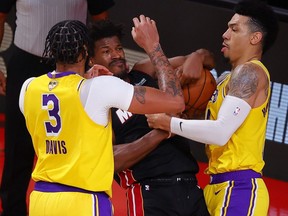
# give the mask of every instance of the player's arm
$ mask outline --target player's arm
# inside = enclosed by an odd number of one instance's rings
[[[145,50],[154,66],[155,67],[158,80],[158,85],[160,90],[153,88],[141,86],[132,86],[132,85],[112,76],[102,76],[87,80],[82,86],[81,91],[82,102],[85,108],[92,116],[98,116],[93,114],[99,112],[104,112],[106,117],[108,108],[114,107],[129,111],[137,114],[162,113],[181,113],[185,108],[183,95],[180,83],[177,78],[175,73],[167,58],[162,51],[159,41],[159,36],[155,22],[150,20],[151,19],[142,15],[138,18],[133,18],[134,26],[131,33],[136,43]],[[106,118],[100,118],[100,120],[94,119],[98,124],[106,125]],[[104,107],[104,111],[100,110],[96,111],[97,107]],[[105,94],[99,94],[99,92],[105,92]],[[103,106],[99,106],[99,104],[103,104]],[[114,90],[111,88],[118,88]],[[88,97],[84,95],[91,95]]]
[[[166,106],[170,104],[174,106],[178,103],[180,104],[177,112],[184,109],[184,101],[181,87],[180,83],[177,78],[176,74],[164,53],[160,45],[159,40],[159,36],[155,21],[152,20],[148,17],[143,16],[145,15],[140,15],[140,18],[133,18],[134,26],[131,32],[134,40],[138,45],[144,49],[149,57],[152,64],[155,69],[158,82],[159,89],[163,91],[164,94],[163,97],[166,102],[162,103]],[[146,88],[142,86],[135,86],[134,91],[134,96],[130,106],[129,111],[136,113],[135,112],[135,108],[140,110],[144,103],[153,101],[160,100],[160,93],[156,89]],[[151,111],[157,108],[161,103],[157,104],[151,103],[153,107]],[[144,97],[149,93],[149,97]],[[176,113],[171,110],[171,113]]]
[[[165,131],[161,130],[154,129],[142,137],[135,141],[130,143],[114,145],[113,147],[114,157],[114,168],[115,172],[119,172],[121,171],[129,168],[141,160],[148,154],[158,146],[160,142],[167,138],[169,135],[169,133]]]
[[[27,79],[23,84],[20,91],[19,100],[19,106],[20,110],[24,115],[24,103],[25,93],[28,87],[28,86],[34,78],[34,77]]]
[[[244,64],[237,67],[231,75],[231,79],[229,83],[228,91],[228,95],[236,97],[241,99],[248,103],[252,108],[257,107],[263,104],[266,100],[268,96],[269,82],[266,74],[261,67],[251,62],[248,62]]]
[[[175,68],[177,73],[177,74],[181,80],[181,84],[189,83],[190,82],[199,79],[202,71],[203,67],[208,69],[210,70],[214,68],[215,66],[215,62],[213,52],[212,54],[209,50],[203,49],[199,49],[187,55],[183,56],[179,56],[173,57],[168,59],[174,70]],[[137,70],[146,73],[152,77],[155,78],[155,70],[149,58],[147,59],[143,59],[138,62],[133,66],[133,70]]]
[[[150,62],[150,58],[146,58],[146,59],[141,60],[135,63],[132,69],[133,70],[137,70],[145,73],[149,75],[155,79],[156,78],[156,74],[155,69],[151,61]],[[186,58],[186,56],[177,56],[168,59],[170,63],[173,68],[174,69],[175,69],[183,64]]]
[[[186,57],[185,61],[182,66],[181,66],[177,68],[181,71],[178,75],[180,79],[181,83],[181,85],[183,85],[197,81],[201,76],[201,74],[203,70],[203,68],[205,68],[209,70],[213,69],[215,66],[215,61],[213,53],[208,50],[204,49],[199,49],[197,50]]]
[[[213,144],[221,146],[225,145],[232,135],[242,124],[250,113],[251,108],[260,106],[267,99],[268,95],[269,82],[266,75],[259,66],[252,63],[246,63],[235,68],[229,84],[228,94],[225,98],[219,110],[216,120],[186,120],[168,116],[164,114],[152,115],[147,115],[149,126],[155,128],[159,128],[202,143],[209,144]]]

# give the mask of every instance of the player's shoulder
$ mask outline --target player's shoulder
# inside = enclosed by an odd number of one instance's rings
[[[108,75],[100,75],[102,76],[93,77],[95,78],[87,79],[86,82],[90,83],[88,82],[100,84],[102,83],[103,84],[107,84],[107,83],[109,84],[111,82],[124,82],[119,78],[114,76]]]
[[[27,81],[26,79],[22,86],[23,87],[21,88],[26,90],[29,85],[35,78],[36,77],[30,77],[32,78],[28,78]]]
[[[263,78],[267,79],[267,76],[269,76],[268,71],[264,65],[259,60],[256,60],[252,61],[246,62],[238,66],[234,69],[235,73],[233,73],[233,77],[242,76],[240,77],[249,78],[250,76],[251,80],[253,78],[258,80],[262,80],[260,79]]]
[[[86,92],[87,91],[102,92],[107,90],[112,91],[114,90],[112,89],[118,89],[118,87],[122,87],[124,84],[124,86],[129,84],[128,83],[117,77],[109,75],[103,75],[88,79],[84,81],[83,86]]]

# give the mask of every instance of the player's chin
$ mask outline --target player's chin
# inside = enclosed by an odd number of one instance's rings
[[[225,60],[225,62],[229,62],[230,58],[230,54],[229,54],[228,50],[224,50],[226,51],[222,51],[223,55],[223,57]]]
[[[228,56],[223,56],[223,62],[228,63],[230,63],[230,57]]]
[[[118,69],[114,68],[113,70],[109,70],[114,74],[114,76],[121,78],[125,78],[127,76],[128,70],[127,72],[125,67],[124,69],[122,68],[116,68]]]
[[[127,70],[125,65],[123,64],[116,64],[118,65],[114,65],[109,67],[110,71],[117,73],[120,73]]]

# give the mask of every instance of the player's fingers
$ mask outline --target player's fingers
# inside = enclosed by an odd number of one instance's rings
[[[135,17],[132,19],[135,27],[138,27],[139,25],[139,19],[136,17]]]
[[[148,22],[152,22],[151,21],[150,17],[146,17],[146,21]]]
[[[136,36],[135,27],[132,27],[131,34],[133,38],[133,40]]]
[[[140,21],[141,23],[142,21],[142,23],[146,21],[146,17],[145,16],[141,14],[139,17]]]
[[[99,69],[99,75],[113,75],[113,73],[108,70],[104,69]]]

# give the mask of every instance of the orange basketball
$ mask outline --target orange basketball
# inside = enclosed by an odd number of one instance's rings
[[[204,117],[206,107],[209,100],[216,88],[216,83],[215,79],[211,73],[208,69],[203,69],[200,79],[195,82],[185,85],[182,88],[185,100],[185,106],[186,104],[185,111],[182,113],[186,114],[189,119],[202,118]]]

